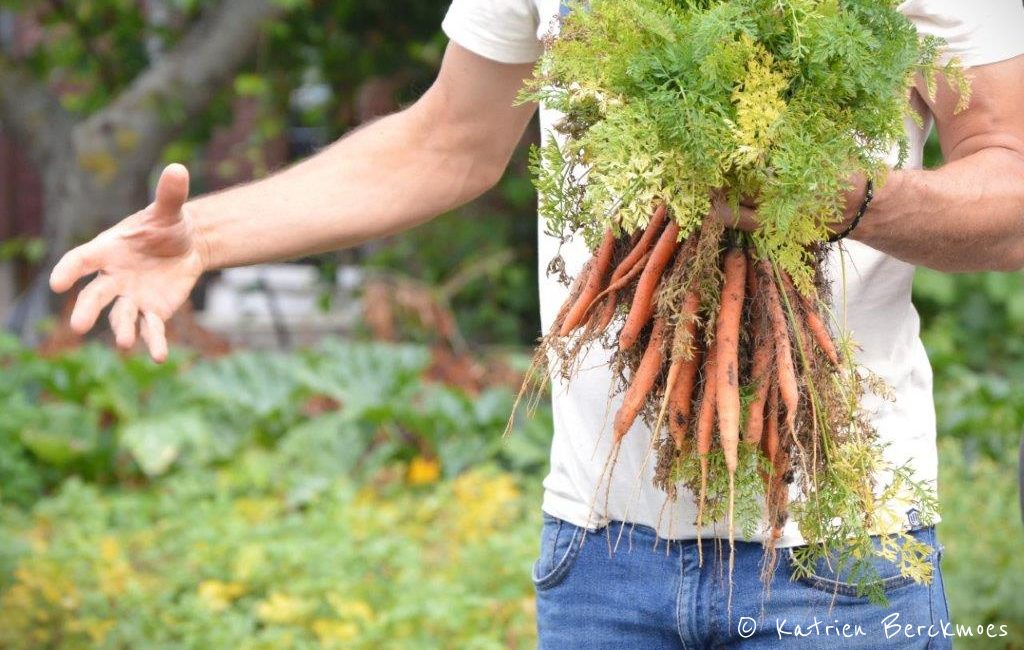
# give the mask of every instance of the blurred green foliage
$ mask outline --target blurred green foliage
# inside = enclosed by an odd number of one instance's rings
[[[384,639],[402,639],[403,647],[434,648],[456,639],[459,647],[532,647],[533,631],[529,562],[536,550],[540,480],[546,467],[551,419],[545,405],[506,441],[500,439],[513,394],[499,387],[474,396],[421,379],[430,355],[420,346],[331,342],[295,355],[242,352],[211,361],[179,354],[163,367],[92,345],[47,360],[7,339],[0,339],[0,399],[7,407],[0,432],[0,648],[184,647],[189,648],[380,647]],[[959,398],[943,387],[951,366],[940,366],[937,398],[943,423],[966,407],[991,441],[943,424],[941,491],[945,581],[956,623],[1008,625],[1010,639],[959,641],[966,648],[1024,647],[1024,615],[1013,596],[1024,586],[1014,464],[1009,455],[1017,432],[1000,418],[1020,412],[1008,390],[977,406],[968,387],[992,377],[964,368]]]
[[[140,356],[122,356],[97,344],[45,359],[5,337],[0,338],[0,401],[6,406],[0,424],[0,500],[27,508],[71,475],[98,485],[144,485],[177,469],[216,467],[231,460],[244,448],[286,449],[296,439],[319,447],[319,453],[293,459],[298,466],[320,465],[355,476],[371,474],[385,466],[419,457],[435,459],[448,477],[486,461],[508,469],[536,470],[546,462],[548,421],[544,418],[524,418],[513,445],[501,440],[515,398],[512,390],[496,386],[476,395],[422,379],[432,359],[426,347],[331,341],[295,355],[243,352],[215,360],[193,359],[181,353],[159,366]]]
[[[444,42],[439,26],[449,3],[443,0],[418,0],[395,11],[394,4],[385,0],[335,0],[327,3],[314,0],[271,0],[287,11],[269,24],[254,61],[240,72],[234,84],[223,89],[228,95],[270,95],[281,110],[286,109],[292,91],[310,79],[323,80],[335,93],[318,114],[307,116],[340,132],[354,125],[339,108],[352,99],[362,81],[375,76],[402,73],[406,92],[413,92],[432,78],[443,52]],[[31,0],[0,0],[0,7],[27,14],[44,30],[41,38],[32,38],[24,62],[37,77],[59,82],[67,109],[86,116],[100,109],[185,36],[203,12],[217,6],[221,0],[174,0],[151,4],[121,0],[87,0],[39,2]],[[206,118],[225,117],[215,109]],[[174,106],[163,106],[158,109],[173,112]]]
[[[508,443],[501,439],[514,396],[508,388],[493,388],[475,395],[423,380],[431,354],[420,346],[330,342],[296,355],[243,352],[210,361],[179,354],[164,366],[92,345],[45,360],[6,337],[0,340],[0,401],[7,407],[0,429],[0,648],[357,648],[406,647],[527,648],[535,643],[529,567],[535,553],[540,476],[547,461],[550,415],[525,418]]]
[[[1017,477],[1008,460],[974,455],[965,452],[964,443],[948,437],[940,445],[941,468],[939,486],[943,520],[938,527],[939,541],[945,548],[942,564],[947,595],[954,623],[972,626],[1006,625],[1008,634],[1001,638],[965,638],[956,640],[956,648],[1017,649],[1024,648],[1024,602],[1018,597],[1024,590],[1024,530],[1021,526],[1017,492]]]
[[[525,498],[517,480],[484,465],[449,481],[411,488],[384,475],[362,488],[339,468],[314,485],[304,465],[293,464],[296,452],[307,459],[320,451],[317,446],[302,443],[274,453],[250,447],[214,472],[187,470],[165,480],[159,490],[105,490],[73,478],[28,514],[7,510],[0,515],[0,646],[9,650],[151,648],[210,650],[260,649],[529,648],[535,645],[530,565],[536,553],[536,483]]]

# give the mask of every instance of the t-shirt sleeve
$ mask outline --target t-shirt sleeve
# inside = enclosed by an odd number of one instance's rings
[[[946,41],[944,59],[958,58],[965,67],[979,66],[1006,60],[1024,54],[1024,4],[1019,0],[909,0],[900,7],[916,25],[920,33],[940,37]]]
[[[537,60],[544,48],[538,37],[539,16],[533,0],[453,0],[441,28],[450,39],[473,53],[501,63],[531,63]]]

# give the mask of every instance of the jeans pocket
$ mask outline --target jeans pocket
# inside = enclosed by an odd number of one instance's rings
[[[827,558],[821,558],[814,563],[813,568],[797,570],[794,558],[794,549],[790,548],[788,554],[791,578],[795,576],[800,583],[820,591],[850,598],[868,600],[865,587],[870,582],[870,589],[876,593],[880,587],[883,594],[887,596],[900,589],[916,584],[913,577],[901,574],[899,557],[894,561],[874,554],[868,561],[869,565],[861,565],[857,571],[852,561],[841,562],[840,552],[834,552]],[[916,541],[926,544],[932,548],[933,560],[936,547],[933,527],[909,532]],[[881,548],[880,538],[874,537],[873,541],[876,549]],[[902,546],[902,541],[896,542]]]
[[[545,514],[541,537],[540,554],[534,565],[532,576],[535,587],[538,591],[554,588],[565,579],[576,560],[585,537],[586,530],[563,520]]]

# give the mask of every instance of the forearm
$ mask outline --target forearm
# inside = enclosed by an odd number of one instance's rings
[[[947,164],[938,170],[901,170],[892,172],[886,183],[877,191],[875,201],[851,237],[910,263],[948,272],[959,272],[993,270],[1018,270],[1024,267],[1024,156],[1004,148],[988,148]]]
[[[348,136],[313,157],[264,180],[196,199],[186,205],[186,212],[200,234],[210,269],[286,259],[347,247],[409,228],[474,198],[489,185],[494,172],[475,164],[468,148],[449,133],[423,123],[415,108],[384,118]]]

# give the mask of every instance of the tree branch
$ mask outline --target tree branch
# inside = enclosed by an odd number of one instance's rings
[[[39,169],[45,167],[47,161],[60,154],[70,143],[75,120],[61,105],[58,97],[42,82],[34,78],[26,71],[0,53],[0,123],[26,150],[30,159]]]
[[[272,0],[222,0],[219,5],[204,16],[169,53],[159,59],[105,108],[90,119],[89,124],[109,133],[114,130],[134,132],[137,137],[136,153],[141,159],[154,157],[189,118],[194,117],[206,107],[220,86],[227,82],[253,51],[265,21],[281,13],[281,7]]]

